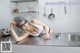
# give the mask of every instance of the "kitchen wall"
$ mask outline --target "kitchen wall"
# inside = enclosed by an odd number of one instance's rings
[[[67,14],[64,13],[64,5],[45,5],[45,2],[47,1],[51,2],[49,1],[53,2],[66,1],[64,2],[74,1],[76,0],[54,0],[56,1],[53,0],[39,0],[39,16],[38,20],[39,20],[51,27],[54,31],[55,32],[80,32],[80,23],[79,19],[80,21],[79,14],[79,10],[80,6],[78,5],[70,5],[72,6],[68,5],[66,7]],[[5,1],[3,0],[1,1],[0,2],[0,7],[1,5],[0,11],[0,15],[1,19],[0,20],[0,29],[5,28],[9,28],[9,24],[11,20],[13,17],[12,15],[11,17],[10,6],[10,0]],[[53,13],[55,14],[55,18],[51,20],[48,19],[48,15],[51,13],[50,10],[51,12],[51,7],[53,7]],[[44,5],[46,9],[45,10],[47,12],[45,12],[47,15],[45,18],[43,15],[44,13]]]
[[[45,4],[44,3],[49,0],[44,0],[42,4],[41,2],[43,1],[40,1],[40,9],[41,7],[40,12],[40,16],[38,17],[42,17],[38,19],[44,22],[48,25],[56,32],[80,32],[80,23],[79,18],[80,20],[79,15],[80,13],[79,12],[80,6],[76,4],[77,5],[67,5],[66,8],[67,14],[64,13],[64,5],[52,5],[53,7],[53,12],[55,15],[55,19],[51,20],[49,20],[43,17],[43,12],[45,11],[41,10],[44,8]],[[52,0],[54,1],[50,0],[49,1],[53,2],[57,2],[61,1],[66,2],[72,1],[73,2],[77,2],[79,1],[71,0],[54,0],[56,1]],[[48,15],[50,12],[51,5],[46,5],[46,14]]]
[[[1,0],[0,3],[0,29],[5,28],[9,28],[9,24],[11,20],[11,16],[10,9],[10,0],[4,1],[6,0]]]

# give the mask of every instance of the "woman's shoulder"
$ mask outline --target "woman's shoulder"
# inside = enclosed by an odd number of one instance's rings
[[[32,22],[38,19],[32,18],[31,20]]]
[[[30,22],[34,23],[38,20],[34,18],[30,20],[32,21]]]

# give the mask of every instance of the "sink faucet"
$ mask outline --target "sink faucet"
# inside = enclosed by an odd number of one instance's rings
[[[59,38],[60,40],[60,37],[61,33],[57,33],[56,35],[55,33],[55,38]]]

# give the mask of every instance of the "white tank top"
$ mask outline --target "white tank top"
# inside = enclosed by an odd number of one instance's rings
[[[38,33],[29,33],[30,35],[34,36],[38,36],[42,33],[45,33],[45,29],[44,31],[43,26],[31,23],[33,24],[31,25],[33,25],[38,29]]]

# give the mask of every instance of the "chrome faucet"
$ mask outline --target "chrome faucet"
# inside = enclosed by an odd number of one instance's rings
[[[56,35],[55,33],[55,38],[59,38],[60,40],[60,37],[61,33],[57,33]]]

